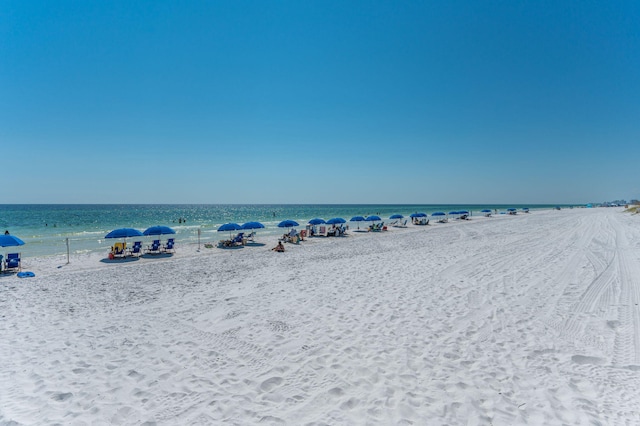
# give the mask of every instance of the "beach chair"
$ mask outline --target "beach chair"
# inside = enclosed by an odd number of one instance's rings
[[[153,241],[150,247],[149,245],[145,252],[148,254],[159,254],[161,253],[161,249],[160,240],[153,240]]]
[[[369,228],[370,231],[377,232],[382,231],[382,230],[384,223],[385,222],[382,222],[378,224],[372,224]]]
[[[140,241],[136,241],[138,242],[134,242],[133,246],[130,248],[129,253],[130,256],[137,257],[142,255],[142,242]]]
[[[21,258],[20,253],[8,253],[6,257],[4,272],[20,271],[21,269]]]
[[[174,245],[174,238],[170,238],[166,241],[168,242],[163,246],[163,250],[165,253],[169,253],[169,252],[173,253],[175,252]]]
[[[244,232],[237,234],[232,241],[232,245],[239,246],[239,245],[243,245],[245,244],[244,237]]]
[[[118,242],[113,245],[112,248],[110,255],[110,258],[122,258],[126,257],[126,243],[124,242]]]
[[[406,219],[403,221],[399,221],[396,225],[392,225],[392,226],[400,228],[406,228],[408,220]]]

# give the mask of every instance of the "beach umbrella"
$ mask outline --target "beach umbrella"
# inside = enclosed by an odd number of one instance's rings
[[[435,212],[431,214],[432,218],[434,216],[445,216],[447,215],[443,212]]]
[[[154,226],[147,228],[143,233],[144,236],[154,236],[171,234],[175,234],[176,232],[171,228],[167,226]]]
[[[242,225],[241,228],[246,230],[247,229],[258,229],[265,228],[263,224],[259,222],[255,221],[251,221],[253,222],[248,222]]]
[[[336,217],[337,218],[332,218],[326,221],[326,223],[331,225],[338,224],[346,223],[346,220],[342,218]]]
[[[364,219],[367,221],[381,221],[381,218],[379,216],[375,215],[371,215]]]
[[[253,221],[245,223],[240,227],[244,230],[248,230],[261,229],[266,227],[261,223],[256,221]],[[251,241],[253,241],[253,237],[255,234],[255,232],[252,232],[249,237],[251,238]]]
[[[417,212],[410,215],[411,218],[423,217],[427,217],[428,216],[424,213],[420,212]]]
[[[132,228],[121,228],[114,230],[107,234],[104,238],[123,239],[126,247],[126,238],[133,237],[139,237],[144,236],[142,232]]]
[[[291,220],[282,220],[277,226],[281,228],[295,227],[300,225],[295,221]]]
[[[490,213],[493,211],[489,209],[484,209],[480,211],[483,213]]]
[[[355,216],[350,219],[351,222],[359,222],[367,220],[362,216]],[[358,228],[356,229],[359,229],[359,225],[358,223]]]
[[[107,234],[104,238],[108,238],[127,239],[125,238],[144,236],[142,232],[132,228],[121,228],[114,230]]]
[[[311,219],[308,223],[312,225],[317,225],[324,224],[327,222],[323,219],[319,218],[313,218],[315,219]]]
[[[219,232],[227,231],[230,232],[230,241],[233,237],[233,231],[237,231],[242,229],[241,225],[240,225],[236,223],[226,223],[222,225],[216,230]]]
[[[220,226],[217,231],[228,231],[232,232],[234,231],[241,230],[242,229],[241,225],[240,225],[236,223],[227,223]]]
[[[405,217],[401,214],[394,214],[390,216],[389,219],[401,219]]]
[[[21,239],[15,236],[11,235],[0,235],[0,247],[19,246],[26,244]]]

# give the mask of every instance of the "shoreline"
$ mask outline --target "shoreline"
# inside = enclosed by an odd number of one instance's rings
[[[159,224],[171,226],[176,232],[176,238],[183,243],[197,242],[199,229],[203,238],[216,239],[218,226],[231,221],[242,223],[258,220],[267,227],[259,232],[268,235],[277,235],[280,231],[276,226],[282,219],[294,219],[304,226],[312,217],[329,217],[341,216],[347,219],[356,215],[380,213],[384,220],[392,214],[399,213],[407,215],[416,211],[433,212],[437,210],[459,210],[460,206],[446,205],[292,205],[171,205],[56,205],[16,206],[0,205],[0,220],[2,227],[25,241],[25,255],[33,257],[67,253],[66,239],[69,239],[71,254],[80,254],[97,252],[112,245],[112,241],[103,239],[105,235],[113,229],[130,227],[142,230]],[[464,206],[471,211],[489,207],[505,211],[509,206],[488,205]],[[553,208],[549,206],[533,205],[532,210]]]

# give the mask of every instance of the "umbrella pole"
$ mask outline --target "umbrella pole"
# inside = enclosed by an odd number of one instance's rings
[[[67,236],[66,240],[67,256],[67,264],[71,263],[70,262],[70,256],[69,243],[69,239]]]
[[[200,251],[200,242],[201,232],[201,228],[199,228],[197,229],[198,241],[198,251]]]

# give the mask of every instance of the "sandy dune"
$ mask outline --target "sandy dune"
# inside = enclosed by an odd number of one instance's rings
[[[62,258],[25,259],[26,269],[36,272],[36,278],[0,277],[0,424],[119,424],[240,424],[339,425],[368,424],[530,425],[640,424],[640,217],[622,213],[620,209],[577,209],[531,213],[371,233],[353,233],[347,238],[313,238],[278,254],[268,250],[271,245],[230,250],[179,247],[177,255],[110,265],[93,256],[72,259],[72,264],[61,267]]]

